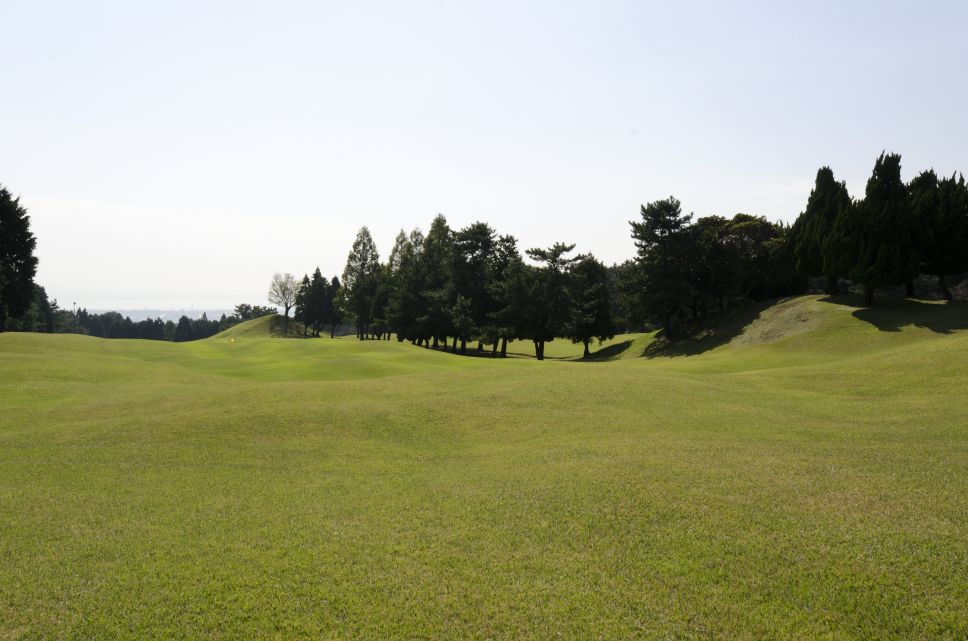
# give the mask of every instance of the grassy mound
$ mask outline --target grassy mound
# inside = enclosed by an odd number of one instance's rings
[[[22,334],[0,336],[0,638],[549,638],[965,638],[968,628],[968,326],[965,306],[903,303],[862,310],[851,300],[804,297],[750,310],[748,318],[724,319],[704,335],[670,346],[645,335],[619,337],[596,350],[597,363],[562,362],[580,356],[580,347],[560,340],[548,345],[550,360],[462,358],[393,341],[277,340],[259,318],[208,340],[181,344]]]

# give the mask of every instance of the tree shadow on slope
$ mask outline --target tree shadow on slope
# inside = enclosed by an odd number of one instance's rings
[[[893,297],[877,297],[874,307],[864,307],[861,295],[837,295],[818,299],[822,302],[855,308],[852,314],[855,318],[870,323],[881,331],[890,332],[899,332],[905,325],[929,330],[936,333],[945,334],[968,329],[968,303],[959,300],[947,303],[936,303]]]
[[[591,353],[589,359],[579,359],[583,362],[587,362],[606,361],[618,359],[633,346],[634,340],[628,339],[599,349]]]
[[[776,305],[793,299],[785,298],[767,300],[711,315],[698,322],[681,327],[681,334],[676,340],[670,340],[666,335],[664,329],[657,334],[655,340],[645,347],[642,354],[646,358],[692,356],[700,354],[724,345],[741,335],[748,326],[761,317],[764,311]]]

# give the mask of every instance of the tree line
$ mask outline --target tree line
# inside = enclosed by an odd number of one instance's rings
[[[262,316],[276,314],[276,308],[246,304],[237,305],[231,315],[222,314],[219,319],[209,319],[204,312],[198,320],[182,315],[177,321],[152,318],[136,321],[115,311],[89,312],[86,308],[62,309],[55,299],[49,299],[44,287],[34,284],[33,297],[23,312],[8,320],[7,330],[52,333],[73,333],[113,339],[140,339],[184,342],[208,338],[241,322]]]
[[[826,293],[837,293],[845,283],[858,285],[868,306],[879,289],[905,286],[909,296],[919,273],[936,277],[940,297],[951,301],[948,278],[968,271],[968,186],[960,174],[939,178],[933,170],[923,171],[906,184],[902,179],[900,155],[883,153],[877,159],[862,198],[853,198],[828,166],[819,169],[805,208],[791,227],[750,214],[693,218],[674,196],[640,206],[639,217],[629,222],[637,256],[620,264],[606,266],[589,254],[574,254],[575,245],[563,243],[520,251],[515,237],[499,234],[483,221],[456,230],[439,214],[426,231],[399,232],[387,260],[382,261],[368,228],[359,229],[340,277],[324,278],[318,268],[298,281],[290,273],[273,276],[268,300],[283,309],[285,322],[299,321],[306,335],[334,334],[343,323],[352,324],[359,339],[391,339],[467,353],[469,342],[495,356],[505,356],[510,340],[530,340],[540,360],[546,343],[559,337],[583,344],[586,357],[592,340],[606,340],[618,332],[660,327],[672,340],[691,322],[748,302],[806,292],[810,278],[820,279]],[[103,336],[187,340],[202,338],[255,315],[276,310],[242,304],[233,315],[216,320],[180,318],[177,323],[155,319],[135,323],[115,313],[95,314],[62,311],[33,280],[37,265],[27,212],[7,190],[0,186],[0,330],[77,331]]]
[[[359,230],[343,272],[342,289],[331,293],[332,307],[341,308],[355,326],[358,338],[391,338],[466,354],[467,344],[476,342],[478,352],[489,346],[491,355],[505,356],[509,340],[531,340],[537,359],[544,359],[545,344],[560,337],[582,344],[587,358],[591,341],[610,339],[617,332],[660,325],[672,333],[683,313],[697,317],[712,309],[723,310],[739,302],[793,293],[804,288],[804,279],[796,273],[788,240],[789,228],[759,217],[740,214],[731,219],[712,216],[692,223],[674,197],[641,207],[641,220],[630,222],[639,253],[638,259],[609,267],[589,254],[572,254],[576,245],[561,243],[520,252],[515,237],[500,234],[481,221],[458,230],[451,229],[442,214],[435,217],[426,236],[418,229],[398,234],[388,260],[382,263],[368,227]],[[306,276],[300,291],[312,291],[312,283],[321,279]]]
[[[865,305],[873,304],[875,291],[880,288],[905,285],[908,296],[913,295],[913,281],[920,273],[936,276],[941,296],[950,301],[952,296],[947,284],[947,276],[968,272],[968,189],[962,174],[940,179],[933,170],[923,171],[907,184],[901,179],[901,159],[899,155],[882,153],[876,161],[862,200],[850,197],[844,181],[837,182],[830,167],[820,167],[805,209],[793,226],[793,241],[798,270],[802,273],[826,279],[826,293],[836,293],[839,280],[845,279],[863,286]]]

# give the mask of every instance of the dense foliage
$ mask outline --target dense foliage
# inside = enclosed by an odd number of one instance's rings
[[[30,230],[30,220],[26,210],[8,190],[0,185],[0,332],[5,329],[7,319],[16,317],[26,312],[35,296],[33,281],[37,266],[37,259],[34,255],[36,239]]]
[[[913,281],[921,273],[937,277],[941,297],[951,301],[952,296],[947,286],[947,277],[968,271],[968,188],[962,176],[956,175],[939,181],[934,171],[924,171],[906,185],[901,178],[901,158],[898,154],[882,154],[877,158],[862,200],[851,199],[843,182],[837,182],[828,167],[819,170],[805,210],[793,226],[793,243],[798,269],[806,275],[825,277],[828,293],[835,293],[839,279],[846,279],[863,287],[865,304],[873,304],[875,291],[879,288],[906,286],[908,295],[913,294]]]

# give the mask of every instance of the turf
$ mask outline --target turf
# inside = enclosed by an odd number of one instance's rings
[[[0,334],[0,639],[412,638],[417,639],[965,639],[968,629],[968,306],[906,302],[863,310],[851,299],[805,297],[738,312],[697,337],[669,346],[649,335],[618,337],[600,348],[592,362],[576,362],[581,347],[557,340],[548,345],[549,360],[466,358],[388,341],[274,339],[260,320],[202,342],[175,344],[57,335]]]

